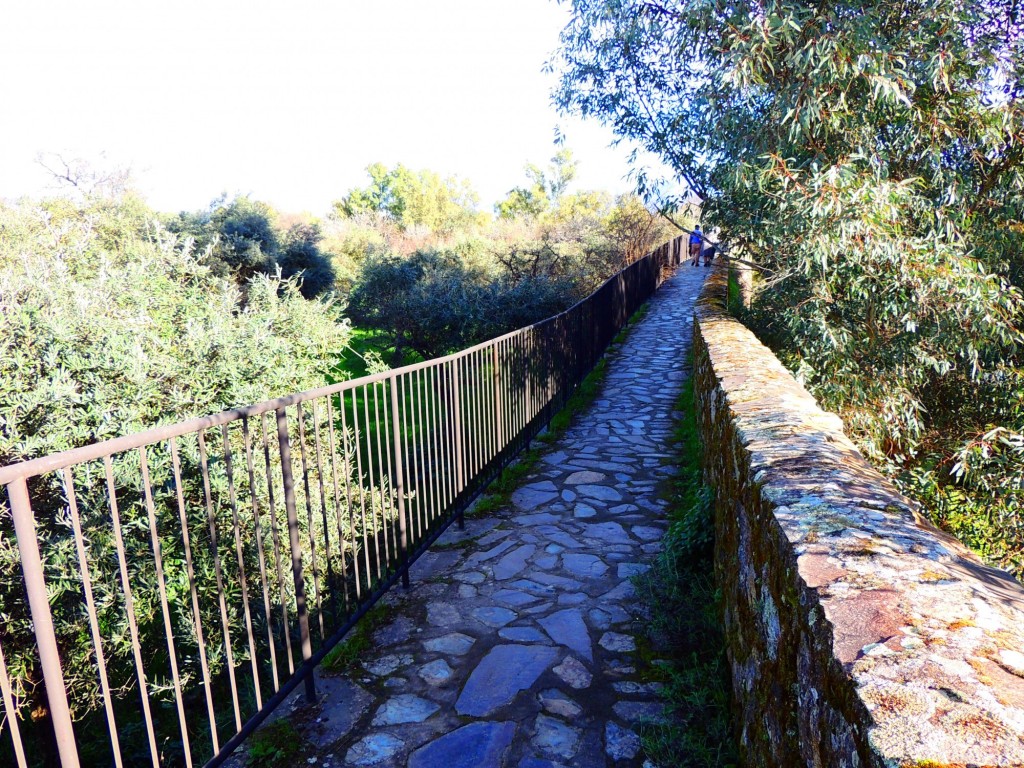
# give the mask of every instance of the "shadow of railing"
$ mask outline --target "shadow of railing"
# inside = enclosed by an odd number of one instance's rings
[[[0,743],[0,765],[141,765],[168,766],[217,765],[300,684],[313,697],[313,668],[385,591],[400,580],[407,584],[410,564],[454,521],[459,521],[474,498],[561,408],[638,307],[653,294],[683,251],[678,237],[620,272],[583,301],[553,318],[439,359],[167,426],[0,468],[0,483],[8,491],[0,519],[0,684],[6,721]]]

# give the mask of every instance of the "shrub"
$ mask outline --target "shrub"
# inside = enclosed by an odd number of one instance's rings
[[[59,200],[0,207],[0,464],[7,464],[321,385],[350,334],[334,304],[303,299],[296,281],[257,275],[248,283],[245,300],[237,283],[218,277],[195,257],[193,250],[160,226],[138,200]],[[66,495],[58,477],[48,475],[31,482],[34,509],[72,708],[76,717],[87,717],[101,706]],[[74,476],[113,692],[123,694],[139,686],[132,674],[132,647],[101,468],[84,464]],[[168,675],[152,671],[167,658],[139,476],[139,454],[130,451],[114,460],[113,474],[124,530],[126,566],[133,582],[144,585],[136,599],[139,636],[149,669],[149,694],[167,701]],[[0,601],[5,625],[3,647],[18,706],[30,708],[45,727],[46,697],[36,660],[35,643],[22,589],[19,556],[8,511],[0,516]],[[186,692],[195,688],[198,676],[188,600],[189,578],[184,568],[179,524],[165,449],[148,452],[153,490]],[[180,445],[183,485],[193,531],[204,531],[205,521],[195,442]],[[195,539],[196,578],[201,590],[211,588],[211,549]],[[210,474],[216,512],[225,508],[224,462],[213,458]],[[236,583],[228,583],[232,626],[240,626]],[[222,532],[222,561],[234,558],[232,540]],[[223,669],[224,656],[211,651],[211,669]],[[132,730],[131,716],[119,723]]]

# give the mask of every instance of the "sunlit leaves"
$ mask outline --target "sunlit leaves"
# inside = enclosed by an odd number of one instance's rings
[[[1024,38],[1018,9],[1008,4],[974,0],[915,0],[909,3],[747,3],[574,0],[572,21],[563,36],[560,106],[599,117],[664,158],[704,199],[705,223],[718,227],[733,249],[765,268],[753,320],[827,407],[838,410],[866,452],[896,473],[927,462],[948,484],[954,463],[967,500],[988,487],[1022,483],[1021,453],[977,437],[998,428],[1017,435],[1024,427],[1020,410],[1008,407],[1024,393],[1018,376],[988,377],[1020,366],[1024,230],[1024,111],[1021,106]],[[1017,509],[1018,497],[1002,491],[997,501],[1005,513]],[[954,453],[979,459],[953,461]]]

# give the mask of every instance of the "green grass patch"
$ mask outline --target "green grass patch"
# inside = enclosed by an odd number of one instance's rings
[[[431,545],[431,551],[446,551],[466,549],[476,546],[476,539],[472,538],[467,538],[448,542],[442,542],[438,541]]]
[[[701,447],[694,410],[692,381],[687,381],[676,407],[683,413],[675,432],[678,471],[667,488],[671,503],[670,526],[664,540],[665,548],[648,573],[634,579],[640,599],[649,607],[651,618],[644,627],[645,637],[638,639],[638,661],[642,663],[644,678],[662,683],[661,695],[668,714],[667,723],[647,725],[640,731],[645,751],[655,764],[677,768],[723,768],[737,765],[737,753],[730,722],[730,680],[719,613],[719,597],[713,579],[713,557],[714,535],[710,490],[703,485],[700,465]]]
[[[373,647],[372,638],[372,633],[388,619],[390,612],[389,606],[382,603],[376,603],[358,622],[345,639],[338,643],[324,658],[322,662],[322,668],[330,673],[341,674],[348,671]]]
[[[740,286],[738,277],[734,271],[730,268],[727,287],[727,311],[734,316],[738,316],[743,307]]]
[[[561,437],[571,424],[573,418],[591,404],[599,393],[607,372],[607,357],[602,357],[592,371],[587,375],[562,409],[552,417],[548,431],[539,437],[543,442],[550,443]]]
[[[485,489],[484,493],[471,508],[468,514],[474,517],[481,517],[489,515],[510,503],[510,496],[519,486],[524,478],[528,476],[539,460],[541,453],[538,448],[532,448],[521,453],[515,462],[505,467],[499,476]]]
[[[342,353],[340,361],[335,367],[332,378],[334,382],[366,376],[370,372],[368,361],[376,356],[390,364],[394,349],[390,348],[383,342],[375,331],[361,328],[353,327],[348,346]]]
[[[247,765],[262,768],[288,768],[305,762],[306,742],[289,719],[282,719],[258,729],[247,741]]]

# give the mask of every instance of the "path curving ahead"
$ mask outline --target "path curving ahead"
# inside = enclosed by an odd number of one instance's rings
[[[318,750],[315,765],[429,768],[623,768],[643,765],[636,724],[660,712],[653,686],[641,680],[633,663],[635,602],[630,576],[645,571],[661,546],[666,504],[658,495],[658,484],[671,475],[673,410],[686,370],[694,302],[707,270],[683,265],[652,299],[647,313],[610,358],[603,390],[592,405],[546,453],[512,498],[512,506],[484,519],[468,519],[464,533],[451,528],[412,569],[412,589],[389,596],[390,621],[374,633],[375,646],[349,678],[319,677],[323,703],[318,719],[303,728]]]

